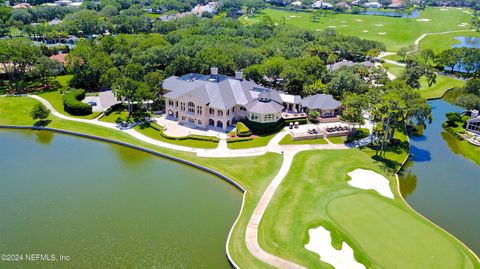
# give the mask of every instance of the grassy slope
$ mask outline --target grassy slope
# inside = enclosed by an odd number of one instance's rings
[[[385,175],[384,171],[360,150],[346,150],[344,151],[311,151],[299,153],[294,160],[293,167],[274,196],[260,225],[260,243],[267,251],[295,261],[309,268],[327,268],[317,255],[306,250],[304,246],[308,241],[308,230],[321,224],[334,232],[334,243],[338,246],[341,240],[347,241],[354,250],[357,259],[374,268],[479,268],[473,266],[474,258],[461,244],[410,210],[395,191],[395,200],[389,200],[370,190],[366,191],[350,187],[346,182],[346,173],[358,168],[370,169]],[[391,175],[387,175],[389,179],[392,190],[396,190],[396,182]]]
[[[194,153],[176,151],[167,149],[149,144],[136,139],[124,133],[106,128],[89,124],[69,121],[50,116],[51,122],[48,127],[95,135],[120,141],[143,147],[200,164],[213,169],[230,177],[242,186],[247,192],[245,199],[245,205],[240,219],[234,229],[230,242],[229,249],[237,264],[244,268],[270,268],[270,267],[252,256],[246,247],[244,238],[246,226],[256,204],[265,189],[280,167],[282,160],[282,156],[274,153],[268,153],[265,155],[255,157],[233,158],[224,158],[220,163],[218,158],[204,158],[196,157]],[[39,102],[35,99],[23,97],[0,97],[0,124],[15,125],[22,125],[31,126],[33,122],[30,117],[29,113],[33,106]]]
[[[233,149],[253,148],[256,147],[266,146],[269,142],[275,135],[276,134],[269,134],[271,135],[260,136],[256,137],[251,140],[242,141],[238,142],[231,142],[227,144],[228,148]],[[229,138],[226,142],[231,141]],[[234,140],[236,139],[231,139]]]
[[[354,35],[362,38],[380,41],[386,45],[389,51],[397,51],[402,47],[412,45],[416,39],[425,33],[465,30],[465,27],[457,26],[461,23],[469,23],[471,15],[465,13],[461,10],[452,8],[447,11],[443,11],[439,8],[428,8],[420,13],[420,18],[432,20],[428,22],[420,22],[415,19],[397,18],[382,16],[339,14],[326,16],[320,18],[319,22],[311,22],[312,13],[300,12],[289,12],[281,10],[266,9],[260,14],[252,18],[248,18],[242,17],[241,20],[247,23],[253,23],[261,19],[260,17],[264,15],[270,16],[275,22],[279,23],[284,19],[286,24],[308,29],[313,30],[321,29],[322,30],[330,26],[335,26],[335,30],[341,33],[349,35]],[[387,33],[382,36],[378,33]]]
[[[452,46],[461,43],[454,37],[465,36],[473,36],[480,37],[480,33],[476,32],[468,31],[460,33],[453,33],[437,35],[429,35],[424,38],[419,44],[421,48],[429,48],[433,49],[436,54],[444,50],[451,48]]]
[[[345,143],[346,137],[344,136],[339,136],[335,137],[328,137],[327,139],[334,144],[341,144]]]
[[[54,82],[55,86],[52,90],[37,94],[41,97],[47,99],[54,108],[59,112],[63,114],[71,117],[88,119],[92,119],[98,116],[101,112],[93,112],[92,114],[83,116],[78,116],[72,115],[65,111],[63,104],[62,96],[60,92],[60,88],[68,88],[68,82],[72,79],[73,75],[63,75],[56,78]]]
[[[477,164],[480,165],[480,147],[475,146],[470,144],[466,141],[465,140],[461,141],[456,138],[451,134],[445,131],[444,130],[441,134],[443,138],[447,143],[452,151],[456,154],[460,154],[466,158],[471,160]]]
[[[436,83],[429,87],[427,82],[425,78],[420,79],[421,85],[420,92],[422,96],[427,99],[439,98],[447,91],[453,88],[464,87],[465,81],[441,75],[437,75]],[[383,63],[382,65],[384,68],[388,68],[389,72],[397,76],[401,75],[404,69],[404,67],[387,63]]]
[[[299,144],[327,144],[327,142],[325,139],[321,138],[305,140],[299,140],[295,141],[293,140],[291,135],[289,134],[287,134],[279,143],[280,145]]]

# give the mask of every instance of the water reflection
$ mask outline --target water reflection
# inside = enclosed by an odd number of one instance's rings
[[[417,186],[417,175],[413,174],[410,168],[411,168],[413,163],[412,162],[408,162],[404,167],[400,177],[399,178],[400,187],[400,191],[403,197],[405,198],[409,196],[409,195],[413,193]]]
[[[39,143],[44,145],[48,145],[51,144],[52,141],[54,136],[54,132],[46,131],[38,131],[34,132],[37,137],[36,140]]]
[[[431,161],[431,154],[428,150],[422,149],[412,145],[410,148],[410,159],[415,162],[426,162]]]
[[[459,48],[463,47],[468,48],[480,48],[480,37],[470,36],[466,37],[454,37],[462,43],[452,46],[455,48]]]

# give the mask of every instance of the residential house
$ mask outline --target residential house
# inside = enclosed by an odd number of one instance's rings
[[[471,117],[466,123],[466,130],[477,135],[480,135],[480,118],[479,111],[477,110],[473,110],[471,113]]]
[[[172,76],[164,80],[163,85],[167,117],[193,127],[211,128],[213,127],[225,130],[239,121],[246,118],[251,121],[262,123],[276,122],[282,119],[284,113],[297,113],[306,109],[319,109],[325,117],[338,116],[340,103],[331,102],[332,97],[325,102],[323,96],[308,102],[309,107],[304,108],[301,97],[297,95],[291,95],[261,86],[252,81],[245,80],[241,71],[236,72],[235,78],[218,74],[218,68],[212,66],[210,75],[205,75],[194,73],[184,75],[179,77]],[[317,100],[323,103],[316,104]],[[333,108],[334,104],[339,105]]]

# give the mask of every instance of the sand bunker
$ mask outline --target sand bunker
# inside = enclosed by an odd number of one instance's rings
[[[364,33],[367,33],[369,31],[367,30],[363,30]]]
[[[375,24],[375,26],[379,27],[383,27],[383,24]]]
[[[359,22],[363,22],[363,20],[359,19],[355,19],[355,21]]]
[[[390,188],[388,179],[381,175],[377,173],[370,170],[357,169],[347,174],[351,179],[347,183],[353,187],[354,187],[366,190],[370,189],[374,190],[383,196],[391,199],[395,198]]]
[[[462,23],[457,26],[464,27],[465,27],[469,25],[468,23]]]
[[[415,21],[422,22],[428,22],[432,20],[430,19],[425,18],[423,19],[418,19]]]
[[[336,28],[336,26],[334,26],[330,25],[330,26],[327,27],[329,28]]]
[[[293,15],[288,16],[291,18],[295,18],[299,16]]]
[[[380,32],[377,34],[382,35],[386,35],[386,32]]]
[[[439,10],[444,11],[448,11],[448,9],[442,8]]]
[[[353,254],[354,254],[353,249],[345,242],[343,242],[341,250],[337,250],[331,246],[331,240],[330,232],[320,225],[319,227],[315,228],[309,230],[309,242],[304,246],[308,250],[314,252],[320,255],[320,259],[325,262],[331,264],[334,268],[339,269],[365,269],[364,265],[356,261]]]

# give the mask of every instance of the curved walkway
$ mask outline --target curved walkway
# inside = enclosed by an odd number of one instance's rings
[[[453,33],[462,32],[469,32],[476,31],[472,29],[470,30],[464,30],[448,31],[444,32],[430,33],[426,33],[422,35],[417,39],[415,40],[414,44],[418,49],[418,46],[421,40],[427,36],[430,35],[437,35]]]
[[[262,249],[258,242],[258,227],[265,211],[276,190],[287,174],[290,169],[295,154],[301,151],[310,150],[336,150],[347,149],[358,145],[331,144],[307,145],[279,145],[279,143],[289,131],[281,131],[269,141],[268,146],[246,149],[228,149],[226,139],[221,139],[217,148],[213,149],[202,149],[175,145],[153,139],[142,134],[133,129],[123,130],[118,129],[114,123],[102,122],[97,119],[91,120],[70,117],[60,113],[44,98],[34,95],[26,95],[39,101],[47,107],[51,112],[55,116],[62,119],[91,124],[100,126],[124,132],[144,142],[154,145],[170,149],[189,152],[195,152],[197,156],[208,157],[240,157],[261,155],[267,152],[274,152],[282,154],[284,158],[281,168],[269,185],[259,201],[248,223],[246,231],[246,245],[252,255],[270,265],[281,268],[305,268],[295,263],[269,253]]]

